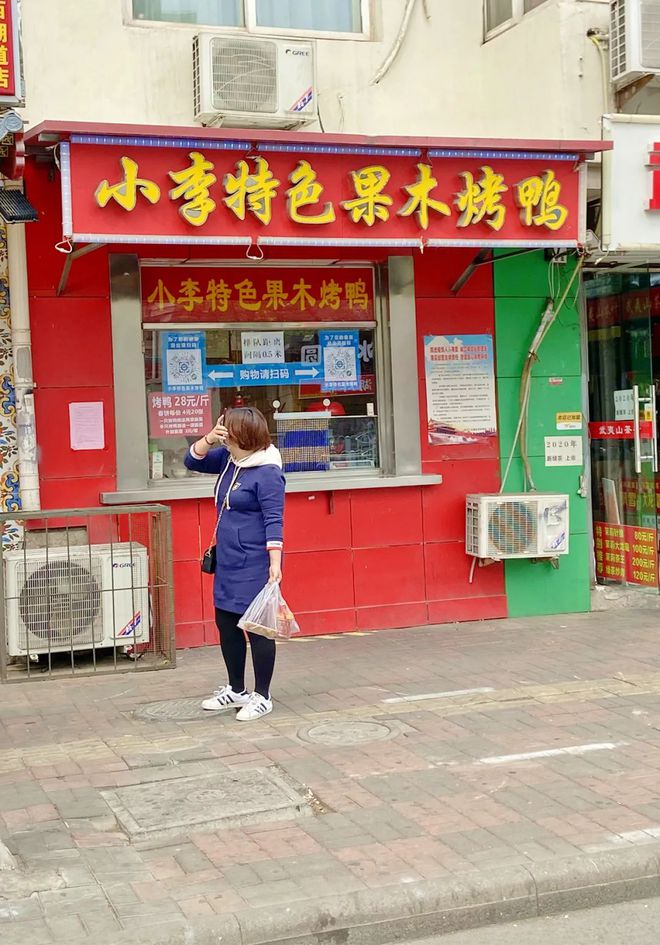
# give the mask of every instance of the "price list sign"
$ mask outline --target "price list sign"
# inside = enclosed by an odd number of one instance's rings
[[[657,533],[654,529],[605,523],[594,522],[597,577],[610,581],[645,586],[658,586],[658,577]]]

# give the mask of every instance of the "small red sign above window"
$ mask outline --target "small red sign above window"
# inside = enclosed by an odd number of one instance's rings
[[[368,268],[293,267],[263,268],[254,266],[247,268],[193,267],[143,268],[141,273],[143,308],[143,321],[148,322],[332,322],[336,321],[370,322],[375,320],[373,271]]]

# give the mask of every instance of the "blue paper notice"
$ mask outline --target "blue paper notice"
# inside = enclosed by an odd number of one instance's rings
[[[319,331],[319,341],[321,348],[324,379],[322,386],[323,391],[354,391],[360,389],[359,330],[339,330]]]
[[[179,332],[163,332],[162,341],[163,391],[170,394],[198,394],[206,392],[204,373],[205,363],[205,332],[181,331]]]

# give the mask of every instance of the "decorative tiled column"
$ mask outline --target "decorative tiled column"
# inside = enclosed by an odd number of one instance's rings
[[[2,223],[0,227],[0,512],[18,512],[21,507],[19,488],[18,457],[14,381],[8,266],[7,233],[6,224]],[[5,549],[15,547],[22,541],[23,529],[17,522],[6,523],[2,539]]]

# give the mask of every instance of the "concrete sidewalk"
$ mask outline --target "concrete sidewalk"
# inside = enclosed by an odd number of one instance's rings
[[[39,680],[0,689],[0,838],[17,859],[17,869],[0,872],[0,941],[5,945],[157,943],[374,943],[660,892],[660,674],[657,612],[627,612],[495,622],[299,640],[279,647],[274,714],[254,723],[239,724],[232,715],[202,715],[197,702],[223,680],[217,650],[181,652],[176,671],[78,679]]]

